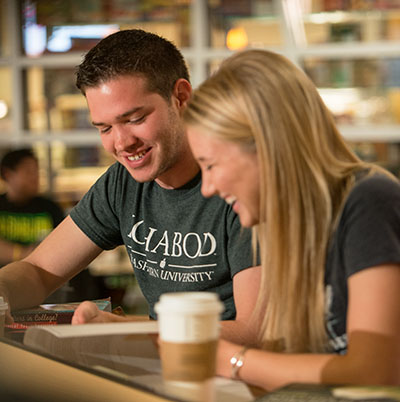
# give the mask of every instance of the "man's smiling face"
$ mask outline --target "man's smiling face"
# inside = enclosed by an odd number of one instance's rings
[[[134,179],[140,182],[145,182],[160,179],[178,162],[182,155],[185,136],[179,109],[173,95],[170,102],[157,93],[147,90],[146,80],[140,76],[123,76],[108,81],[97,87],[86,89],[86,97],[93,125],[98,128],[104,148],[118,160],[129,172]]]

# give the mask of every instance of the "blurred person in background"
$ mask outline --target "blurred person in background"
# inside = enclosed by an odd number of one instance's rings
[[[4,265],[13,261],[26,257],[44,237],[63,220],[64,214],[60,206],[49,198],[39,194],[39,166],[37,158],[31,149],[21,149],[8,152],[4,155],[0,163],[0,175],[5,184],[6,192],[0,195],[0,264]]]

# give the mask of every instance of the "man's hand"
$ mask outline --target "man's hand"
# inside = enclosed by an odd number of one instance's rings
[[[88,301],[83,301],[78,307],[75,311],[72,319],[71,324],[75,325],[76,324],[101,323],[121,321],[126,321],[125,317],[118,316],[111,313],[100,310],[95,303]]]
[[[136,316],[132,315],[128,316],[123,316],[100,310],[95,303],[88,301],[83,301],[78,307],[75,311],[72,319],[71,324],[75,325],[77,324],[100,323],[122,322],[139,321],[146,321],[149,319],[148,316]]]

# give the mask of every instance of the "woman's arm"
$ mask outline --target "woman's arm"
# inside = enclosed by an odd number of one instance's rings
[[[246,351],[243,367],[238,371],[239,378],[250,384],[256,385],[269,390],[294,382],[338,384],[391,384],[400,385],[400,264],[387,264],[366,269],[351,276],[348,281],[349,297],[347,323],[348,345],[348,351],[346,355],[323,354],[282,354],[252,349]],[[221,339],[218,352],[217,374],[229,377],[231,373],[230,358],[241,349],[241,347]]]
[[[236,316],[235,320],[231,320],[221,321],[221,335],[224,339],[241,344],[256,344],[257,323],[253,314],[258,294],[261,277],[261,266],[255,266],[242,270],[233,277],[233,292],[236,309]]]

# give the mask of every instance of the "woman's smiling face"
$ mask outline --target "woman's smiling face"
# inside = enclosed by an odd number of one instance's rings
[[[187,130],[190,145],[194,156],[198,162],[202,171],[202,194],[206,197],[217,195],[233,206],[233,210],[239,215],[242,226],[247,227],[251,227],[259,222],[259,204],[260,200],[259,181],[259,175],[257,157],[257,153],[244,150],[240,145],[232,142],[219,140],[210,136],[197,126],[194,127],[190,126]]]

